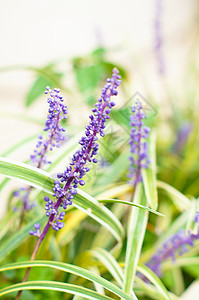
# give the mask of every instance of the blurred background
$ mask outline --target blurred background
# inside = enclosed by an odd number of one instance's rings
[[[124,103],[138,91],[155,107],[158,113],[158,117],[168,121],[180,119],[176,127],[181,126],[182,120],[189,118],[194,118],[193,113],[197,114],[198,91],[197,87],[198,67],[198,24],[199,14],[198,1],[194,0],[155,0],[125,1],[113,0],[106,1],[80,0],[69,1],[65,0],[29,0],[7,1],[0,0],[0,34],[1,44],[0,67],[0,124],[1,140],[0,151],[2,155],[7,149],[21,140],[40,131],[46,116],[47,104],[43,92],[46,85],[60,87],[70,108],[70,124],[74,123],[82,128],[84,117],[87,118],[87,107],[81,106],[85,101],[92,106],[104,83],[106,76],[109,76],[114,65],[120,67],[123,83],[118,102]],[[168,125],[159,126],[164,146],[164,140],[172,140],[172,129]],[[23,152],[12,154],[12,158],[23,160],[26,152],[28,158],[35,141],[34,139]]]
[[[128,76],[127,98],[138,91],[146,97],[150,95],[159,105],[167,101],[164,91],[166,87],[173,91],[173,97],[182,96],[188,67],[195,67],[196,62],[194,49],[198,33],[198,0],[150,0],[139,0],[110,1],[76,0],[72,1],[62,0],[31,0],[27,1],[23,0],[14,1],[10,0],[0,0],[0,34],[1,44],[0,67],[1,143],[1,151],[18,139],[19,134],[24,134],[25,127],[21,133],[20,120],[6,120],[7,111],[20,114],[25,110],[29,116],[42,115],[42,101],[38,102],[36,106],[24,107],[27,96],[38,74],[37,70],[45,67],[52,63],[56,63],[56,73],[63,73],[62,84],[72,92],[75,84],[73,78],[74,74],[71,70],[74,66],[71,62],[74,57],[84,57],[98,48],[106,49],[108,60],[125,68]],[[14,122],[16,132],[12,135]],[[185,89],[192,88],[188,85]],[[7,128],[5,133],[4,126]]]

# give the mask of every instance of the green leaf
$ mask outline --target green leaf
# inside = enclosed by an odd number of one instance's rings
[[[46,219],[46,216],[44,216],[38,218],[22,228],[21,230],[17,231],[14,235],[7,239],[3,242],[1,242],[0,247],[0,261],[2,261],[8,254],[19,246],[21,245],[22,241],[28,237],[29,235],[29,231],[32,230],[35,223],[39,223],[42,225],[43,225]]]
[[[133,287],[136,271],[136,269],[140,255],[143,241],[146,229],[148,217],[148,211],[139,209],[133,206],[132,208],[130,216],[130,221],[128,227],[128,236],[126,252],[125,259],[124,282],[124,291],[129,295]],[[147,205],[147,201],[143,192],[143,188],[141,183],[137,184],[134,196],[134,201],[139,204],[143,205]]]
[[[101,248],[97,248],[90,250],[87,252],[93,256],[93,257],[98,259],[105,267],[113,277],[119,285],[120,286],[122,287],[123,283],[124,274],[122,269],[112,254]],[[133,290],[130,293],[134,300],[138,299],[137,298]]]
[[[104,189],[104,186],[110,183],[113,183],[120,179],[124,173],[126,176],[126,169],[127,169],[129,165],[129,161],[128,157],[129,153],[129,149],[126,148],[114,161],[106,172],[106,176],[102,176],[98,181],[98,184],[103,186]]]
[[[48,173],[42,170],[35,167],[6,158],[0,157],[0,174],[1,174],[7,177],[12,178],[19,179],[25,183],[37,188],[39,188],[47,192],[53,193],[52,192],[52,190],[54,186],[54,180],[50,177]]]
[[[170,185],[166,183],[161,181],[157,181],[158,188],[161,188],[165,190],[173,202],[180,211],[182,211],[186,209],[190,208],[190,201],[187,197]]]
[[[116,260],[115,259],[111,254],[104,249],[100,248],[94,248],[96,249],[89,250],[88,253],[93,257],[98,259],[105,267],[110,273],[120,286],[122,286],[123,278],[123,271]]]
[[[63,75],[63,73],[59,73],[54,71],[54,65],[52,64],[42,68],[35,68],[29,67],[28,69],[36,72],[37,76],[38,76],[36,80],[28,93],[26,99],[26,103],[25,103],[27,107],[31,105],[45,90],[46,86],[50,86],[51,88],[56,87],[62,88],[61,83],[61,79]]]
[[[114,237],[119,241],[117,242],[121,242],[124,236],[124,230],[120,222],[110,210],[101,204],[94,198],[88,194],[78,189],[78,193],[74,200],[73,201],[74,206],[82,210],[88,215],[94,219],[108,229],[108,231],[112,233]]]
[[[0,174],[12,178],[19,179],[25,183],[35,187],[41,189],[50,194],[53,194],[54,180],[50,177],[49,173],[37,168],[5,158],[0,157]],[[121,224],[111,211],[101,204],[94,198],[88,194],[78,189],[78,193],[73,201],[73,205],[83,211],[88,215],[101,224],[107,228],[120,243],[123,238],[124,234],[124,230]]]
[[[144,292],[150,299],[158,300],[162,299],[162,293],[154,286],[145,282],[137,276],[135,280],[137,284],[134,290],[139,294],[140,291]],[[181,300],[177,296],[170,292],[168,292],[172,300]],[[140,289],[141,287],[141,291]]]
[[[52,82],[42,76],[39,76],[36,80],[31,88],[28,93],[26,97],[26,103],[25,103],[28,108],[40,95],[42,95],[45,90],[46,86],[51,86],[52,84]]]
[[[137,267],[137,271],[143,274],[150,282],[154,284],[161,294],[162,295],[162,299],[168,300],[172,300],[172,299],[169,294],[167,290],[164,285],[163,285],[161,281],[150,269],[145,266],[142,266],[138,265]]]
[[[130,300],[133,299],[131,296],[129,296],[122,291],[119,287],[107,280],[98,275],[78,266],[73,265],[60,262],[50,261],[40,260],[42,261],[37,261],[19,262],[0,267],[0,271],[14,270],[22,268],[35,267],[48,267],[56,269],[61,271],[68,272],[75,275],[80,276],[98,284],[99,284],[104,287],[104,288],[121,297],[124,299]],[[0,290],[0,294],[1,296],[1,292]]]
[[[156,136],[154,132],[152,132],[150,133],[149,144],[149,155],[151,162],[148,169],[144,168],[142,170],[143,183],[145,192],[149,205],[155,210],[157,209],[158,205],[157,187],[156,176]]]
[[[132,202],[123,200],[113,199],[98,199],[98,202],[103,203],[118,203],[132,206],[137,207],[141,209],[146,210],[157,215],[164,217],[166,215],[161,214],[161,213],[150,208],[146,206]]]
[[[99,82],[100,82],[104,75],[105,70],[102,64],[96,64],[98,65],[86,66],[79,66],[75,65],[74,69],[78,85],[80,91],[84,93],[91,90],[91,91],[96,88]]]
[[[49,291],[50,290],[62,292],[77,295],[83,296],[86,299],[110,300],[113,299],[107,296],[101,295],[96,292],[83,287],[77,286],[77,285],[59,282],[47,281],[32,281],[30,282],[21,283],[13,285],[12,285],[8,287],[1,290],[0,291],[0,296],[6,295],[10,293],[22,290],[45,290]]]

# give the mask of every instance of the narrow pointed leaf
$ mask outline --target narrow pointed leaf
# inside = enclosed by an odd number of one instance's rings
[[[148,218],[148,211],[142,210],[132,206],[128,228],[128,236],[126,252],[125,259],[125,263],[124,280],[123,287],[124,291],[129,295],[132,290],[137,266],[141,251],[143,241],[146,229],[147,222]],[[146,205],[147,203],[146,197],[145,197],[141,183],[137,185],[135,192],[134,200],[137,204]]]
[[[40,169],[9,159],[0,157],[0,174],[5,176],[11,178],[19,179],[25,183],[45,191],[50,194],[53,194],[54,180],[50,177],[49,173]],[[124,230],[121,224],[111,211],[101,204],[94,198],[88,194],[78,189],[78,193],[73,201],[73,205],[78,208],[84,211],[88,215],[101,224],[107,228],[120,243],[123,238],[124,234]]]
[[[157,215],[165,217],[164,216],[164,215],[159,212],[148,207],[140,204],[134,203],[129,201],[114,199],[101,199],[99,200],[98,201],[98,202],[103,203],[117,203],[124,204],[140,208],[141,209],[146,210]]]
[[[158,188],[160,188],[164,189],[167,193],[168,195],[179,210],[182,211],[186,209],[190,208],[190,200],[184,195],[176,189],[170,185],[166,183],[161,181],[157,181]]]
[[[129,296],[122,291],[119,287],[107,280],[83,268],[73,265],[55,261],[41,261],[37,261],[19,262],[0,267],[0,272],[10,270],[14,270],[22,268],[33,267],[48,267],[56,269],[61,271],[68,272],[75,275],[83,277],[91,281],[101,285],[106,289],[119,296],[125,298],[123,299],[129,300],[134,299],[130,296]]]
[[[77,286],[77,285],[59,282],[47,281],[30,281],[32,282],[28,282],[12,285],[1,290],[0,291],[0,297],[6,295],[10,293],[15,292],[22,290],[45,290],[49,291],[50,290],[62,292],[70,294],[78,295],[82,296],[86,299],[106,300],[110,300],[113,299],[107,296],[101,295],[96,292],[83,287]]]
[[[164,285],[163,285],[161,281],[157,276],[157,275],[153,273],[150,269],[145,266],[137,266],[137,271],[143,274],[150,282],[154,284],[161,294],[162,295],[162,299],[168,300],[172,300],[172,299]]]
[[[120,286],[122,286],[123,276],[123,272],[121,268],[115,259],[110,253],[105,250],[101,248],[98,248],[87,251],[91,254],[91,255],[99,260],[105,267],[110,273]]]
[[[148,202],[152,209],[156,210],[158,206],[157,186],[156,177],[156,137],[154,132],[151,132],[149,142],[149,155],[151,162],[148,169],[144,168],[142,170],[143,183],[145,192],[147,199]]]

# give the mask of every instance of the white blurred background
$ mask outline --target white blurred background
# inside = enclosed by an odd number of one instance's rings
[[[185,68],[186,56],[189,52],[196,31],[197,11],[198,7],[197,0],[122,0],[82,0],[75,0],[71,1],[65,0],[0,0],[0,39],[1,43],[0,60],[0,68],[11,66],[21,66],[30,65],[38,67],[57,59],[64,58],[71,58],[76,55],[83,55],[101,45],[110,49],[117,49],[114,54],[114,59],[127,66],[129,71],[133,73],[132,85],[134,85],[135,90],[143,88],[139,80],[141,73],[153,91],[157,89],[157,73],[154,54],[154,21],[158,2],[162,3],[161,26],[164,47],[163,52],[168,80],[171,85],[174,80],[179,83]],[[18,105],[23,102],[23,97],[30,85],[33,76],[28,72],[0,72],[0,101],[1,105],[8,101]]]

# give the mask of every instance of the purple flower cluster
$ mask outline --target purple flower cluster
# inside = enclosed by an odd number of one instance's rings
[[[67,107],[63,103],[63,98],[60,94],[60,90],[56,88],[52,91],[51,91],[50,87],[46,87],[45,94],[49,95],[47,102],[49,103],[49,107],[47,119],[45,124],[44,131],[48,131],[48,138],[44,139],[42,135],[39,135],[37,144],[33,154],[30,157],[32,162],[36,164],[38,168],[47,163],[51,163],[47,159],[46,154],[48,149],[53,150],[54,147],[60,147],[61,143],[64,141],[65,137],[63,133],[66,130],[59,124],[62,120],[67,118],[67,112],[68,114]]]
[[[52,200],[45,196],[46,208],[46,214],[49,218],[49,222],[53,229],[57,230],[61,229],[65,224],[59,221],[63,219],[64,212],[59,212],[57,208],[61,207],[65,210],[69,204],[71,206],[73,197],[77,194],[77,189],[78,185],[83,186],[86,182],[82,179],[90,169],[90,168],[86,166],[87,162],[97,163],[97,159],[94,157],[97,155],[99,148],[99,144],[97,143],[98,137],[97,138],[98,133],[103,138],[105,135],[104,131],[106,122],[110,117],[111,108],[116,104],[110,100],[111,96],[116,96],[118,92],[117,93],[117,88],[121,82],[119,72],[116,68],[114,68],[112,78],[107,79],[107,83],[103,89],[101,96],[92,111],[94,113],[89,116],[90,120],[89,124],[85,128],[85,136],[81,138],[79,142],[81,149],[76,152],[73,156],[69,166],[68,166],[64,172],[57,175],[58,179],[55,183],[54,192],[53,196],[56,197]]]
[[[62,133],[66,130],[59,124],[62,120],[67,118],[67,107],[63,103],[63,98],[60,94],[60,90],[56,88],[52,91],[47,85],[45,93],[49,95],[47,101],[49,105],[48,114],[47,119],[45,123],[44,131],[48,131],[48,138],[44,139],[42,135],[38,135],[38,141],[36,145],[36,149],[34,150],[34,154],[30,155],[31,162],[35,164],[37,168],[41,168],[45,163],[51,163],[47,159],[46,155],[48,150],[53,150],[54,147],[60,147],[61,143],[65,140],[65,135]],[[14,193],[14,196],[17,196],[21,198],[23,203],[23,212],[31,209],[35,205],[29,203],[29,195],[31,191],[32,187],[28,187],[26,188],[22,188]]]
[[[130,165],[128,177],[131,178],[131,183],[135,186],[138,182],[142,181],[141,170],[143,168],[148,168],[150,161],[148,153],[148,145],[146,140],[150,131],[149,127],[145,126],[142,120],[146,118],[143,108],[140,102],[141,101],[136,100],[134,106],[132,106],[132,114],[130,120],[131,131],[129,144],[130,146],[130,150],[132,154],[133,155],[129,157],[130,161]]]
[[[187,232],[183,229],[179,230],[178,232],[166,240],[163,244],[156,252],[146,264],[147,268],[148,267],[155,273],[160,277],[162,276],[161,266],[164,261],[168,259],[172,259],[172,261],[175,261],[177,255],[182,255],[188,251],[189,247],[193,247],[194,245],[194,240],[195,240],[199,239],[199,212],[198,210],[195,216],[194,221],[198,226],[197,230],[197,234],[190,231],[186,233]]]

